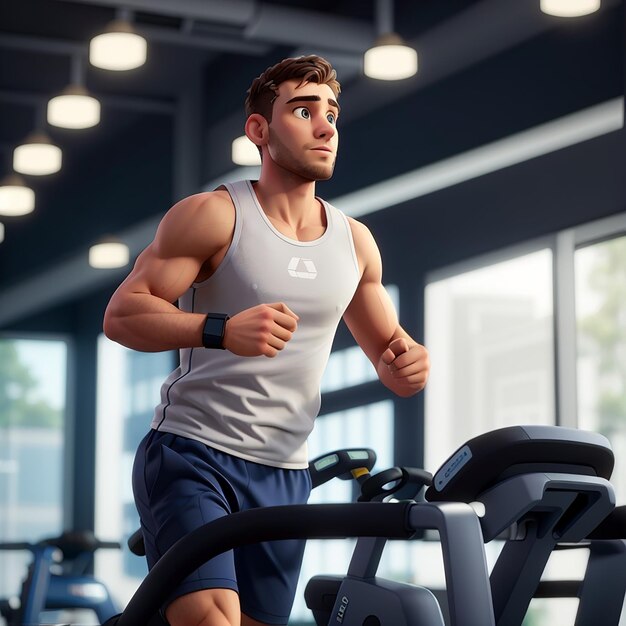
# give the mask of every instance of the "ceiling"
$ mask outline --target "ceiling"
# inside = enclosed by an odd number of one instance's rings
[[[120,272],[90,270],[86,262],[88,246],[110,233],[127,239],[134,253],[146,245],[160,217],[172,202],[233,171],[229,158],[230,141],[241,132],[244,119],[242,103],[252,78],[284,56],[314,52],[326,56],[336,67],[342,86],[342,152],[348,155],[323,193],[334,197],[623,94],[624,11],[623,0],[604,0],[600,13],[571,21],[545,16],[537,8],[538,0],[395,0],[394,29],[419,50],[420,70],[416,77],[393,84],[379,84],[362,76],[362,54],[376,36],[376,0],[313,1],[308,0],[4,0],[0,5],[0,178],[11,172],[11,151],[35,128],[45,102],[69,84],[72,63],[83,64],[86,87],[103,102],[102,121],[96,128],[79,131],[45,129],[64,152],[64,168],[53,176],[27,179],[38,195],[35,213],[21,218],[2,218],[7,237],[0,245],[0,327],[9,327],[19,319],[119,281]],[[130,72],[107,72],[87,65],[88,40],[101,31],[120,9],[131,10],[137,30],[149,40],[148,64]]]

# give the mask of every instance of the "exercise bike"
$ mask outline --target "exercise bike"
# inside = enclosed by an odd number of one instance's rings
[[[93,610],[101,624],[120,611],[119,610],[105,585],[88,572],[93,560],[93,553],[99,549],[118,549],[122,546],[117,542],[103,541],[97,539],[91,531],[66,531],[59,536],[45,539],[36,543],[22,542],[8,542],[0,543],[0,550],[18,550],[31,552],[32,558],[22,584],[19,598],[0,600],[0,613],[8,626],[22,626],[40,623],[40,616],[43,611],[62,610]]]

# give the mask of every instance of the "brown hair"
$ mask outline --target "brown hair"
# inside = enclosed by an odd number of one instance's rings
[[[317,55],[310,55],[293,58],[287,58],[265,70],[261,75],[254,79],[247,93],[245,104],[246,116],[256,113],[260,114],[270,123],[272,119],[272,105],[278,94],[278,86],[284,81],[294,79],[300,79],[300,85],[310,82],[329,85],[337,98],[341,90],[340,85],[336,78],[336,72],[327,60]]]

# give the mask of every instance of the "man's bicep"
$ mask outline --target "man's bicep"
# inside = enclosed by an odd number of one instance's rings
[[[141,253],[133,270],[123,285],[125,289],[137,293],[146,293],[174,303],[191,285],[196,279],[205,262],[230,242],[234,225],[233,205],[211,194],[188,197],[170,209],[159,225],[154,241]]]
[[[164,257],[157,252],[151,243],[140,255],[133,271],[126,280],[124,286],[127,291],[135,293],[143,293],[158,297],[168,302],[173,303],[189,288],[196,278],[202,265],[202,260],[187,256],[178,256]]]

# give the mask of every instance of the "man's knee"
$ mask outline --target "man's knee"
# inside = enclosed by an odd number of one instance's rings
[[[171,603],[166,610],[166,618],[171,626],[241,626],[241,615],[238,595],[235,591],[228,589],[208,589],[190,593],[178,598]]]

